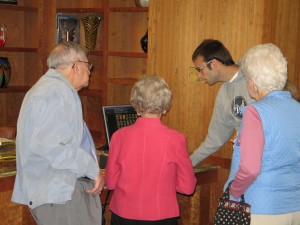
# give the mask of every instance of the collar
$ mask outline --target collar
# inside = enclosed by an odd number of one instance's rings
[[[77,92],[68,80],[60,73],[56,70],[51,68],[45,73],[44,77],[45,76],[58,79],[62,81],[64,83],[73,91]]]
[[[228,82],[232,82],[236,79],[238,75],[238,70],[234,75]]]
[[[149,118],[139,117],[136,121],[135,123],[138,125],[161,125],[162,123],[161,119],[159,118]]]

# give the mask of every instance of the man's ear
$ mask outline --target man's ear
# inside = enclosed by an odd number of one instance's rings
[[[218,60],[214,59],[212,59],[212,62],[208,65],[207,66],[209,70],[211,70],[216,69],[219,65],[220,62]]]

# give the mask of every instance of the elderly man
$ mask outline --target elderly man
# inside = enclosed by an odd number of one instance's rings
[[[17,156],[17,174],[13,192],[12,201],[29,206],[30,211],[38,224],[65,225],[85,224],[90,225],[100,225],[102,219],[99,195],[104,187],[104,180],[100,173],[95,151],[95,147],[89,131],[83,119],[81,103],[77,91],[88,85],[92,65],[88,60],[84,51],[76,43],[64,42],[54,47],[47,60],[49,69],[28,92],[25,97],[19,115],[17,127],[16,152]]]

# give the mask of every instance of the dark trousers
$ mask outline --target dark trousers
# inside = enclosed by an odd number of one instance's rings
[[[137,220],[127,219],[123,218],[112,212],[111,219],[111,225],[176,225],[178,224],[177,219],[177,217],[164,219],[162,220],[151,221],[141,220]]]

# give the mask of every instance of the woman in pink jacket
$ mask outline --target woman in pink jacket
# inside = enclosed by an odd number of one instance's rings
[[[179,214],[179,208],[176,193],[177,192],[189,195],[193,193],[196,185],[196,180],[192,165],[188,155],[186,140],[183,134],[169,128],[161,122],[161,117],[169,110],[171,98],[171,92],[167,84],[161,77],[148,75],[141,78],[133,87],[131,94],[131,103],[140,116],[134,124],[120,129],[114,133],[111,140],[105,178],[107,189],[114,190],[110,205],[110,209],[112,212],[111,225],[138,225],[142,224],[153,225],[176,225]]]

